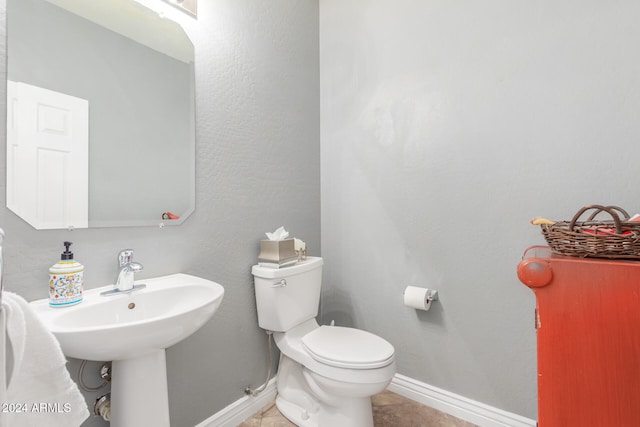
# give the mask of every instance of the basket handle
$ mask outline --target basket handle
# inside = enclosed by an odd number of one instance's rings
[[[608,214],[610,210],[617,211],[623,215],[622,221],[623,219],[623,221],[630,218],[629,214],[623,209],[619,207],[615,206],[608,206],[603,209],[599,209],[593,213],[589,216],[588,221],[593,220],[597,214],[605,210]]]
[[[608,213],[613,219],[615,226],[617,235],[622,233],[620,219],[618,215],[615,211],[619,212],[625,216],[625,218],[629,218],[628,213],[623,209],[619,207],[613,206],[590,205],[584,207],[577,212],[572,219],[569,225],[569,230],[574,231],[575,224],[582,214],[588,210],[595,209],[597,210],[589,216],[588,221],[593,220],[597,214],[604,211]]]

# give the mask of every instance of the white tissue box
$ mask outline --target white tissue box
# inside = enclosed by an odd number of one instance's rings
[[[294,238],[274,241],[270,240],[260,240],[260,252],[258,259],[260,265],[268,266],[277,268],[295,263],[298,259],[298,255],[295,250],[294,245],[294,239]]]

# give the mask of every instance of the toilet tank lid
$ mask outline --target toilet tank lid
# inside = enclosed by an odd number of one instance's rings
[[[331,366],[354,369],[373,369],[386,366],[393,362],[395,355],[395,349],[388,341],[372,333],[354,328],[322,325],[302,337],[303,346],[312,357],[317,361]]]
[[[252,266],[252,275],[263,278],[269,278],[269,279],[286,277],[305,272],[323,266],[323,259],[320,257],[307,257],[307,259],[290,266],[279,268],[273,268],[256,265]]]

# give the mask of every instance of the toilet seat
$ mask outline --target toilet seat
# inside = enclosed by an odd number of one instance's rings
[[[366,331],[352,328],[333,326],[321,326],[302,336],[301,340],[304,348],[313,359],[323,364],[335,367],[354,369],[372,369],[384,367],[393,362],[395,353],[392,345],[382,338]]]

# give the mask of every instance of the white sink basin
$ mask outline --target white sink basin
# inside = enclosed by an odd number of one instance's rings
[[[47,299],[31,302],[32,307],[57,338],[65,355],[74,358],[98,361],[111,361],[135,358],[156,350],[165,349],[191,335],[209,320],[222,301],[224,290],[222,286],[212,281],[185,274],[175,274],[135,282],[147,284],[145,288],[125,295],[101,296],[101,292],[112,289],[112,285],[86,291],[80,304],[68,307],[49,307]]]
[[[145,288],[129,293],[106,296],[99,293],[112,289],[112,285],[90,290],[84,293],[83,302],[75,306],[51,308],[47,299],[31,302],[32,307],[57,338],[65,355],[74,358],[98,361],[112,361],[111,390],[111,427],[138,427],[142,425],[152,425],[156,427],[170,427],[165,349],[191,335],[209,320],[221,303],[224,293],[223,287],[214,282],[186,274],[175,274],[136,282],[146,284]]]

